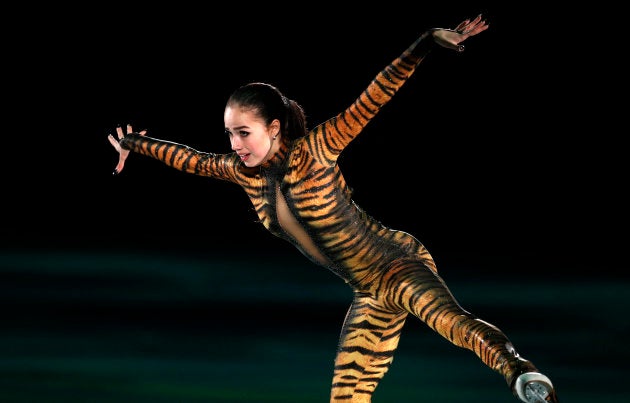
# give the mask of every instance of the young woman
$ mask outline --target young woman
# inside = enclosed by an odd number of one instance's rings
[[[432,257],[420,241],[407,233],[386,227],[356,205],[337,163],[338,156],[404,84],[432,49],[443,48],[463,52],[463,41],[488,29],[485,21],[479,16],[471,20],[465,20],[453,29],[430,29],[378,74],[352,104],[338,115],[308,130],[304,111],[298,103],[286,97],[274,86],[258,82],[247,84],[235,90],[228,99],[224,113],[225,132],[229,138],[233,152],[226,154],[200,152],[184,145],[148,137],[146,131],[134,132],[131,126],[116,129],[117,136],[109,135],[109,140],[120,155],[114,174],[120,174],[130,151],[154,158],[180,171],[232,182],[242,187],[249,197],[264,227],[273,234],[291,243],[315,263],[331,270],[345,281],[353,291],[354,296],[343,325],[335,361],[330,402],[370,402],[373,392],[391,365],[406,318],[410,313],[455,345],[472,351],[489,367],[503,376],[516,397],[524,402],[557,402],[555,390],[550,380],[529,361],[520,356],[502,331],[463,309],[457,302],[439,275]]]

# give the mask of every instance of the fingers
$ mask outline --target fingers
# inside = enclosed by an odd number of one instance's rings
[[[123,138],[125,134],[122,127],[119,126],[116,128],[117,136],[119,140]],[[126,134],[134,133],[133,132],[133,128],[131,124],[127,124],[126,127]],[[143,130],[138,133],[138,134],[142,135],[146,135],[147,131],[148,130]]]
[[[466,36],[466,37],[475,35],[487,29],[488,27],[485,20],[482,19],[482,15],[480,14],[472,20],[468,19],[460,23],[455,29],[457,31]]]
[[[127,124],[126,128],[124,133],[121,126],[116,127],[116,138],[114,135],[110,134],[107,135],[109,141],[119,154],[119,160],[113,172],[113,175],[117,175],[121,172],[124,167],[125,160],[129,154],[129,150],[125,150],[120,146],[120,142],[125,136],[125,131],[127,135],[134,132],[131,124]],[[146,136],[147,130],[141,130],[138,134],[142,136]]]
[[[114,175],[118,175],[123,170],[124,166],[124,160],[119,160],[119,161],[114,170],[112,174]]]
[[[109,142],[110,142],[115,149],[120,152],[120,145],[118,141],[116,140],[112,134],[109,134],[108,137]]]
[[[454,29],[456,31],[463,31],[466,26],[470,23],[470,20],[468,18],[457,25]]]
[[[487,29],[488,27],[486,21],[482,19],[481,15],[479,15],[467,26],[466,30],[469,36],[475,35]]]
[[[481,14],[477,15],[472,21],[471,24],[474,25],[478,24],[481,20],[482,22],[482,15]]]
[[[434,40],[440,45],[446,48],[459,52],[463,52],[465,48],[461,43],[465,41],[466,39],[479,33],[487,29],[488,26],[480,13],[478,16],[471,20],[467,19],[463,21],[454,29],[437,29],[433,31]]]

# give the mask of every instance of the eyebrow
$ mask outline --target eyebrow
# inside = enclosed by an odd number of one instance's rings
[[[246,125],[242,125],[240,126],[235,127],[231,130],[235,130],[250,129],[250,127]],[[226,130],[230,130],[231,129],[226,126],[225,128]]]

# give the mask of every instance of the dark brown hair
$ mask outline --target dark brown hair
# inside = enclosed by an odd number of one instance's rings
[[[282,135],[288,138],[295,138],[305,135],[307,130],[306,123],[306,117],[303,108],[296,102],[284,96],[278,88],[268,83],[257,82],[253,82],[244,85],[235,90],[228,99],[227,106],[237,106],[255,112],[268,125],[275,119],[279,120],[281,124],[281,131]]]

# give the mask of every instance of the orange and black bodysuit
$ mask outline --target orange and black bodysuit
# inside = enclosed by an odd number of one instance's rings
[[[130,133],[121,140],[121,147],[157,159],[174,168],[188,173],[229,181],[241,186],[249,197],[262,224],[273,234],[290,242],[315,263],[331,270],[351,287],[354,297],[344,322],[335,360],[330,402],[370,402],[372,394],[390,366],[407,316],[411,313],[455,345],[472,351],[489,367],[501,374],[511,386],[514,379],[523,372],[536,370],[532,364],[519,356],[504,333],[497,328],[466,311],[460,306],[438,274],[433,259],[422,243],[408,233],[388,228],[362,210],[352,199],[351,192],[337,163],[339,155],[406,82],[429,51],[433,41],[424,34],[381,71],[353,103],[339,114],[312,129],[304,136],[291,140],[283,135],[280,151],[260,167],[247,168],[235,153],[217,154],[197,151],[187,146]]]

